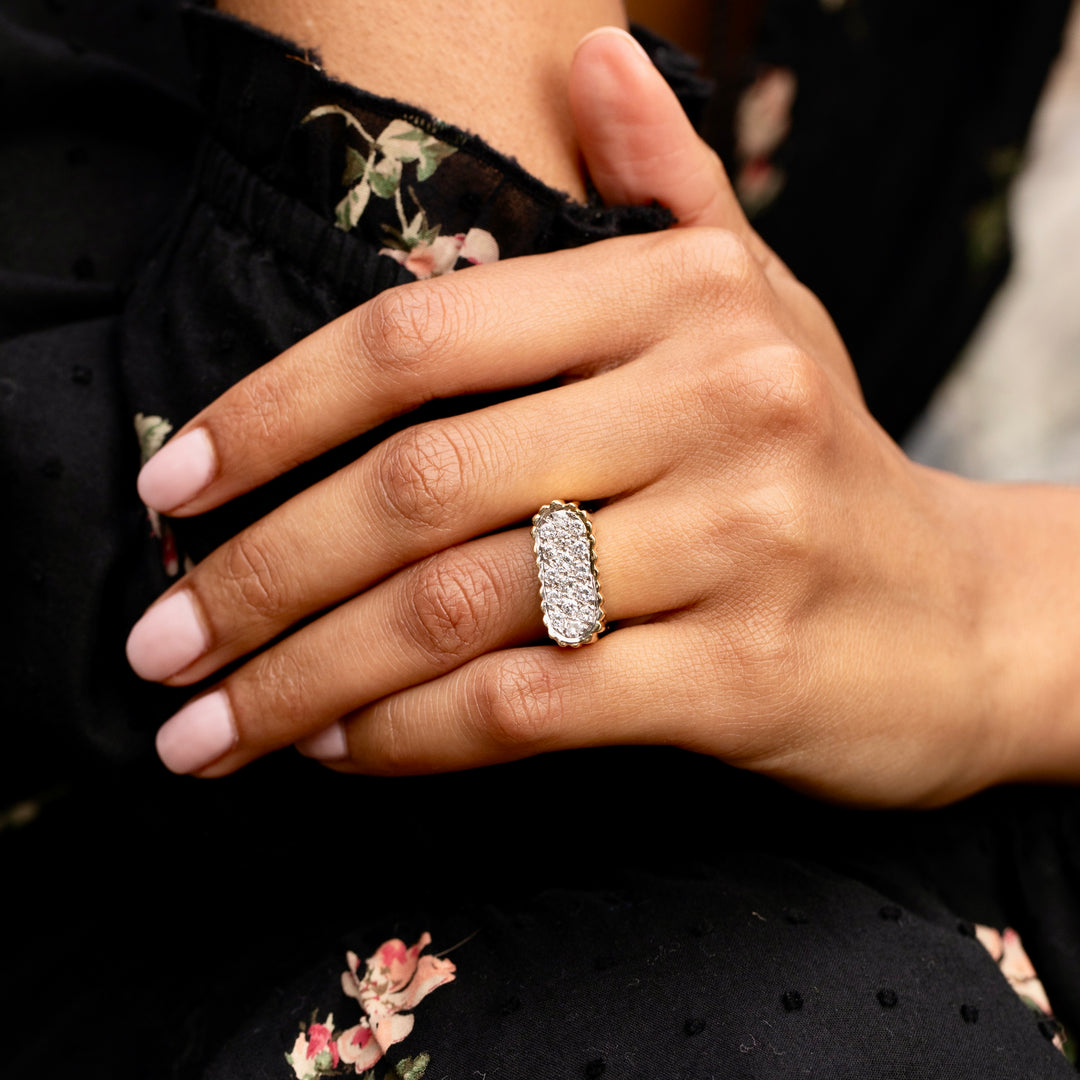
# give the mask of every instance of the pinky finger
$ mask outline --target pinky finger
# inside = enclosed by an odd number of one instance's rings
[[[378,775],[404,775],[458,770],[518,759],[553,750],[612,744],[678,743],[686,736],[687,704],[679,700],[682,687],[672,689],[662,673],[686,669],[686,628],[669,621],[619,629],[594,645],[572,650],[548,646],[519,648],[486,654],[445,676],[389,696],[346,718],[339,730],[343,736],[307,750],[336,769]]]

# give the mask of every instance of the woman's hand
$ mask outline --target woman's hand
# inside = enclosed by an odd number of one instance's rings
[[[981,556],[983,508],[976,486],[913,466],[866,413],[845,349],[825,311],[748,227],[715,156],[698,141],[657,72],[613,31],[586,38],[575,61],[570,94],[593,180],[610,201],[662,199],[684,228],[482,267],[390,290],[327,326],[238,384],[191,421],[144,469],[139,488],[148,505],[180,516],[199,514],[426,400],[563,378],[563,385],[468,414],[412,426],[281,507],[212,554],[154,605],[132,632],[128,655],[139,674],[180,686],[199,681],[321,611],[187,706],[161,729],[158,748],[170,769],[218,777],[293,741],[340,770],[392,774],[467,768],[554,749],[611,743],[670,743],[715,756],[831,798],[870,804],[930,804],[952,800],[1003,778],[1020,753],[998,714],[1000,661]],[[594,516],[599,574],[612,633],[579,650],[544,644],[531,532],[523,522],[552,498],[601,503]]]

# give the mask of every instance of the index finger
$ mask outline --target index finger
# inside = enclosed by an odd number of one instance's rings
[[[667,233],[611,239],[577,250],[510,260],[393,288],[331,322],[235,385],[191,420],[143,467],[138,480],[139,495],[150,508],[181,517],[207,511],[433,398],[526,386],[571,373],[585,373],[639,356],[687,316],[687,305],[701,304],[687,285],[688,252]],[[718,231],[698,252],[710,264],[691,275],[701,281],[707,268],[709,289],[742,288],[751,269],[740,241]],[[647,272],[612,273],[621,262]]]

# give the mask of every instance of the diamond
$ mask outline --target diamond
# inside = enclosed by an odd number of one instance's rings
[[[576,504],[555,500],[540,510],[533,520],[533,539],[540,581],[541,604],[550,636],[561,645],[574,647],[592,642],[604,628],[604,615],[596,570],[591,520]]]

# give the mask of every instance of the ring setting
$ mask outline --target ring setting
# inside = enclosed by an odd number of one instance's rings
[[[544,623],[551,638],[561,646],[575,648],[595,642],[605,628],[605,617],[596,564],[595,541],[590,516],[575,503],[555,500],[541,508],[533,518],[532,534],[540,584],[540,597]]]

